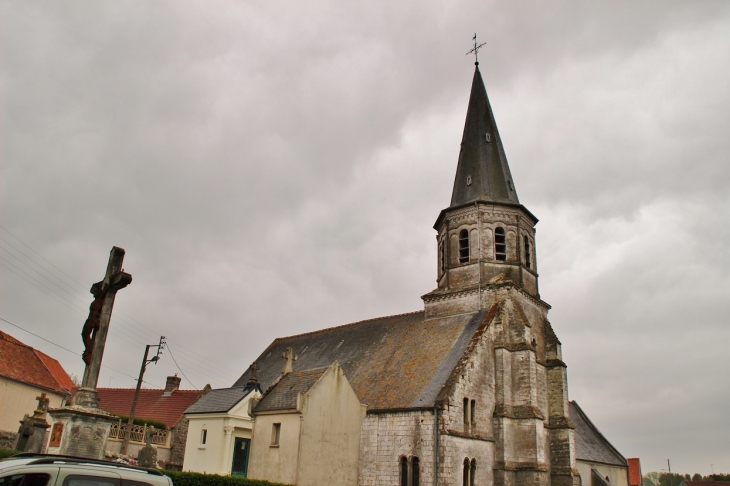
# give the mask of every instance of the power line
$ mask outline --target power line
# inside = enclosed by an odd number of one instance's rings
[[[0,320],[23,331],[36,337],[57,347],[62,349],[78,357],[81,356],[81,353],[71,350],[47,339],[12,322],[0,317]],[[122,374],[131,378],[137,381],[137,377],[135,377],[126,373],[103,364],[100,366],[102,366],[112,371]],[[158,385],[153,384],[143,380],[146,383],[157,388],[163,388]]]
[[[182,370],[175,359],[168,342],[168,344],[167,349],[170,354],[170,355],[178,369],[188,382],[197,390],[198,390],[198,386],[197,388],[189,379]]]
[[[86,300],[72,294],[86,295],[72,286],[64,279],[57,276],[50,270],[37,262],[27,254],[4,238],[0,237],[0,239],[26,258],[45,273],[40,272],[23,261],[7,249],[0,247],[9,255],[37,275],[68,295],[75,300],[85,305],[82,307],[68,299],[16,265],[0,255],[0,258],[16,269],[17,272],[1,261],[0,264],[53,299],[77,313],[83,315],[86,311],[85,306]],[[130,339],[140,344],[144,344],[137,338],[140,333],[152,336],[157,336],[158,332],[120,310],[116,314],[114,321],[119,325],[112,328],[115,334],[128,343]],[[192,368],[203,370],[205,374],[213,374],[224,379],[231,379],[234,375],[231,370],[223,368],[216,362],[174,341],[177,349],[183,353],[181,360],[189,363]],[[83,285],[38,252],[7,229],[0,225],[0,227],[21,244],[73,282],[83,289]],[[61,287],[57,282],[61,283],[65,288]],[[52,280],[48,275],[56,280]]]

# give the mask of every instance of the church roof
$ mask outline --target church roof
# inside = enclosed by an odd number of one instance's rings
[[[569,406],[570,418],[575,426],[574,436],[575,440],[576,459],[585,461],[619,466],[628,467],[628,462],[610,443],[601,433],[591,421],[575,401],[570,401]]]
[[[477,201],[498,202],[512,204],[519,204],[519,202],[510,171],[505,153],[481,74],[477,66],[475,70],[467,113],[450,207],[459,206]]]
[[[368,406],[368,411],[422,408],[433,407],[467,346],[487,315],[486,311],[426,320],[423,311],[408,314],[379,318],[294,336],[279,338],[273,341],[257,360],[259,368],[257,375],[263,389],[268,389],[281,374],[284,363],[282,355],[290,346],[298,357],[293,366],[294,372],[329,367],[334,361],[338,361],[360,401]],[[243,386],[248,382],[252,371],[250,367],[233,386]]]
[[[297,404],[297,400],[299,393],[307,393],[317,382],[329,367],[324,367],[315,369],[289,372],[270,390],[266,393],[261,401],[256,407],[257,412],[263,411],[286,410],[296,409]]]
[[[184,412],[186,414],[214,413],[222,413],[227,412],[247,396],[256,388],[246,387],[233,387],[222,389],[212,390],[203,396],[197,401],[188,407]]]

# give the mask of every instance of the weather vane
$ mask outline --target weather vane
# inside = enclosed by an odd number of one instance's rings
[[[474,47],[469,51],[465,54],[468,55],[473,53],[475,56],[475,65],[478,65],[478,50],[485,45],[486,45],[486,42],[479,44],[477,44],[477,40],[476,32],[473,38],[474,43]]]

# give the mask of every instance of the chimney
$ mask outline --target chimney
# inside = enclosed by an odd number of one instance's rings
[[[176,375],[167,377],[166,386],[164,391],[163,396],[171,396],[173,392],[179,389],[181,382],[181,378]]]

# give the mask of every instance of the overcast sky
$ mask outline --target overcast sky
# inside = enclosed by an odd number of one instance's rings
[[[473,58],[465,56],[475,31],[486,46],[480,53],[481,67],[521,201],[539,218],[536,246],[542,298],[553,306],[549,317],[562,342],[572,396],[625,457],[641,457],[644,472],[664,468],[690,473],[730,472],[730,276],[730,136],[730,1],[557,2],[340,1],[79,1],[70,2],[1,2],[0,14],[0,317],[79,354],[83,348],[79,336],[91,298],[87,288],[103,277],[111,246],[126,248],[125,268],[135,279],[117,298],[99,386],[134,387],[145,344],[155,344],[163,333],[171,346],[145,376],[148,386],[164,386],[166,376],[183,370],[185,387],[228,387],[274,338],[370,318],[422,309],[421,296],[436,287],[435,218],[449,203],[473,70]],[[80,357],[0,321],[0,329],[59,359],[69,373],[84,373]]]

